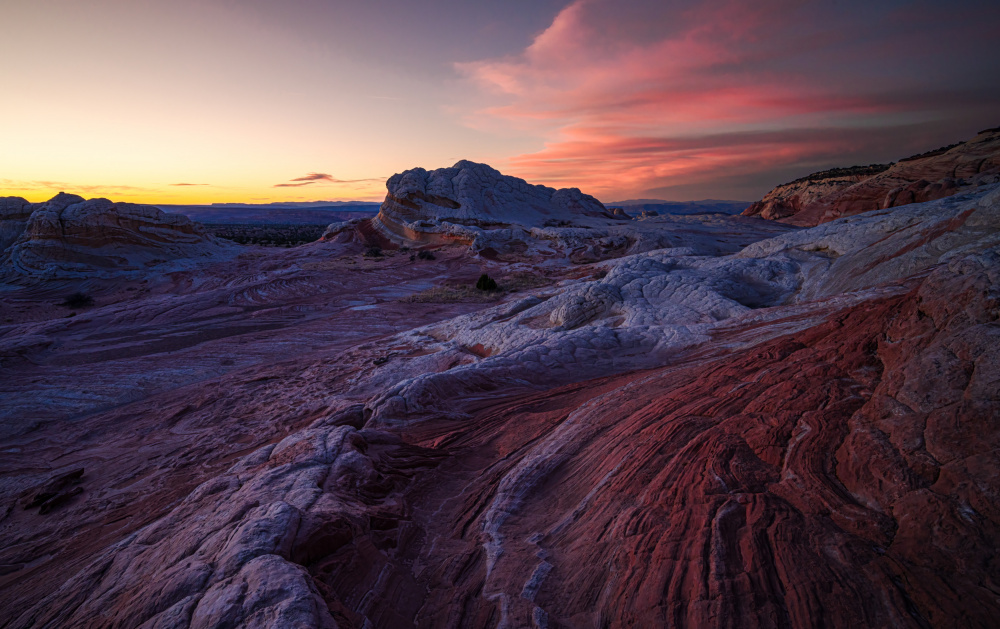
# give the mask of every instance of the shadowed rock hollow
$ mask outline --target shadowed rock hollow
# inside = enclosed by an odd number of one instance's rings
[[[244,332],[200,338],[188,354],[169,345],[171,368],[186,375],[183,386],[120,384],[131,397],[111,404],[61,401],[66,412],[10,435],[3,463],[0,605],[4,626],[161,627],[612,627],[793,627],[804,626],[991,627],[1000,613],[998,423],[1000,414],[1000,185],[937,200],[842,218],[811,229],[761,231],[755,218],[638,221],[628,227],[694,243],[615,254],[582,264],[567,255],[544,256],[544,238],[515,263],[464,242],[437,248],[434,262],[387,250],[382,260],[360,257],[365,227],[355,222],[336,238],[264,257],[253,250],[190,274],[173,274],[147,296],[110,303],[87,315],[105,324],[23,323],[4,328],[1,340],[23,350],[18,370],[5,367],[9,425],[25,413],[60,358],[80,361],[63,395],[100,389],[91,351],[98,342],[130,347],[131,359],[100,357],[100,367],[126,373],[162,364],[155,327],[169,326],[178,338],[246,324]],[[514,267],[552,276],[551,283],[479,304],[400,302],[399,287],[509,272]],[[420,170],[420,212],[467,198]],[[583,214],[578,220],[597,232],[608,218]],[[491,223],[462,233],[499,238]],[[44,514],[38,506],[54,496],[65,498]],[[91,350],[64,350],[68,338]],[[464,169],[444,173],[453,186]],[[243,362],[220,369],[224,356]]]

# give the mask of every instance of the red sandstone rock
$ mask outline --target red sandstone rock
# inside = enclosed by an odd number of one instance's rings
[[[746,216],[758,216],[795,225],[810,226],[863,212],[934,200],[1000,181],[1000,128],[982,132],[972,139],[943,152],[932,152],[901,161],[876,174],[847,175],[818,178],[813,177],[776,187],[760,201],[754,203],[742,213]]]
[[[556,263],[533,271],[569,279],[488,307],[399,302],[406,286],[506,268],[451,247],[425,263],[389,251],[383,260],[363,259],[356,244],[323,243],[267,255],[258,248],[203,270],[161,277],[143,296],[109,298],[76,323],[55,316],[2,328],[5,429],[0,495],[6,500],[50,488],[83,490],[49,514],[16,507],[0,512],[0,620],[5,626],[158,627],[386,627],[813,626],[990,627],[999,614],[998,591],[1000,401],[1000,254],[996,241],[1000,188],[973,197],[949,199],[788,233],[722,257],[658,250],[571,274]],[[38,288],[8,293],[40,305]],[[38,419],[46,405],[61,411]]]

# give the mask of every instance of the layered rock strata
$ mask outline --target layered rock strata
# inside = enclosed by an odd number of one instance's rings
[[[236,250],[233,245],[216,240],[183,215],[165,213],[151,206],[112,202],[106,199],[87,200],[75,195],[61,193],[45,203],[29,204],[21,198],[4,198],[0,207],[0,237],[4,246],[0,258],[4,277],[9,280],[87,280],[112,277],[139,277],[151,271],[179,270]]]
[[[1000,182],[1000,128],[983,131],[969,141],[902,160],[884,169],[862,169],[856,174],[849,169],[836,169],[828,174],[821,173],[779,186],[743,211],[743,215],[782,221],[792,225],[812,226],[844,216],[938,199]]]
[[[195,627],[678,626],[992,626],[997,616],[1000,469],[997,464],[1000,368],[1000,185],[965,195],[847,218],[757,242],[730,256],[707,256],[680,249],[642,253],[595,266],[601,273],[562,282],[485,310],[413,329],[334,357],[345,373],[328,390],[328,409],[239,456],[223,471],[207,464],[201,484],[93,555],[61,585],[8,618],[9,626]],[[280,383],[281,396],[313,385],[319,365]],[[201,421],[233,421],[223,404]],[[192,406],[164,423],[171,426],[203,410]]]
[[[510,262],[538,261],[546,259],[568,260],[575,263],[588,263],[667,247],[688,246],[702,253],[716,254],[728,250],[729,245],[720,246],[720,238],[711,238],[712,230],[733,230],[745,235],[762,236],[768,228],[763,225],[720,220],[719,216],[672,216],[650,221],[657,212],[642,212],[646,224],[639,226],[627,221],[627,214],[606,209],[598,200],[575,189],[557,190],[505,175],[484,164],[461,160],[452,167],[428,171],[419,167],[393,176],[387,181],[387,195],[376,218],[331,224],[323,239],[335,243],[358,242],[385,249],[454,245],[468,246],[472,252],[486,258]]]

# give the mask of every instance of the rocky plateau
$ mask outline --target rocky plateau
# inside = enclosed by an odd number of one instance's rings
[[[1000,182],[1000,128],[982,131],[969,141],[903,159],[894,164],[831,170],[813,174],[790,183],[776,187],[760,201],[752,204],[742,213],[746,216],[756,216],[802,226],[812,226],[844,216],[943,198],[961,192],[967,192]]]
[[[578,190],[552,190],[465,160],[451,168],[394,175],[378,216],[333,224],[320,242],[279,250],[217,242],[189,221],[136,206],[62,195],[43,205],[1,198],[0,365],[0,627],[812,627],[993,627],[1000,607],[1000,184],[952,169],[957,189],[943,197],[841,211],[845,189],[830,187],[798,222],[709,214],[621,217]],[[87,290],[94,304],[71,308],[58,302],[68,290]],[[483,272],[497,279],[498,291],[469,289]],[[987,133],[964,150],[998,141]]]

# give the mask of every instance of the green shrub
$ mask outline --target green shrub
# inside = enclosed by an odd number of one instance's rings
[[[498,290],[497,282],[487,274],[483,273],[476,283],[476,289],[483,291],[494,291]]]

